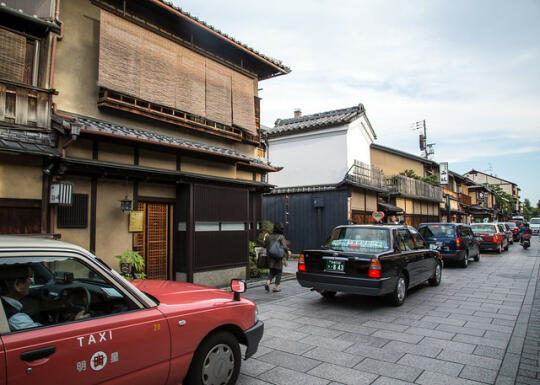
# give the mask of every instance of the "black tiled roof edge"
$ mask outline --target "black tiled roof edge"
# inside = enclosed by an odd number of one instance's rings
[[[59,156],[60,153],[56,146],[55,134],[51,133],[47,133],[2,127],[0,127],[0,148],[10,151],[28,153],[41,154],[51,156]]]
[[[171,2],[162,0],[158,0],[162,3],[172,8],[181,13],[187,17],[203,25],[208,28],[227,39],[230,40],[257,55],[269,61],[282,69],[287,73],[291,72],[291,69],[283,64],[281,61],[270,57],[263,54],[230,36],[223,32],[208,24],[204,21],[196,17],[185,11],[181,8],[176,6]]]
[[[365,107],[361,104],[351,107],[302,116],[296,118],[282,119],[277,119],[274,127],[266,132],[269,138],[289,134],[293,132],[305,131],[322,128],[325,128],[351,122],[365,112]]]
[[[432,160],[423,158],[422,157],[399,150],[374,143],[373,143],[369,146],[372,148],[391,153],[411,159],[416,160],[425,164],[436,165],[438,165],[438,163]]]
[[[28,14],[21,9],[16,9],[9,6],[4,2],[0,2],[0,11],[6,12],[8,14],[12,16],[21,17],[30,22],[42,25],[57,33],[61,32],[60,31],[60,26],[54,22],[48,19],[42,18],[35,15]]]
[[[284,194],[310,192],[335,191],[338,188],[336,184],[329,185],[316,185],[300,186],[282,187],[278,187],[271,190],[268,194]]]
[[[140,139],[145,140],[159,144],[164,144],[177,146],[189,150],[202,151],[235,158],[257,166],[274,167],[256,158],[253,158],[230,149],[191,141],[180,138],[173,137],[144,130],[117,125],[112,123],[97,119],[73,114],[69,112],[65,113],[76,117],[74,124],[79,124],[81,128],[95,132],[125,137],[127,139]]]

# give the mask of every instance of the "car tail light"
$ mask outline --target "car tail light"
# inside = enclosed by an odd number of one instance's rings
[[[456,250],[461,250],[461,240],[458,236],[458,238],[456,238]]]
[[[499,240],[499,236],[497,235],[493,235],[492,240],[494,242],[498,242]]]
[[[300,254],[299,256],[298,263],[298,271],[303,272],[305,272],[306,271],[305,260],[304,254]]]
[[[381,265],[380,261],[376,258],[372,258],[370,264],[370,266],[368,272],[368,276],[372,278],[380,278],[381,276]]]

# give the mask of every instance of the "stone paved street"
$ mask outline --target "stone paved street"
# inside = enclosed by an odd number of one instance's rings
[[[532,247],[526,251],[517,243],[501,254],[483,253],[479,263],[471,262],[466,270],[450,265],[443,271],[443,281],[439,287],[424,286],[410,291],[405,304],[399,308],[391,307],[380,299],[339,293],[333,300],[323,299],[319,294],[300,287],[294,279],[281,283],[282,293],[266,293],[262,286],[251,287],[246,294],[259,304],[260,316],[265,322],[265,334],[256,355],[243,363],[238,383],[247,385],[270,384],[372,384],[376,385],[403,384],[500,384],[540,384],[540,286],[538,273],[540,265],[540,243],[538,237],[533,237]],[[287,270],[294,270],[294,261]]]

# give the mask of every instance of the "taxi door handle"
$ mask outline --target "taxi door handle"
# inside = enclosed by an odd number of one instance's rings
[[[22,352],[20,356],[21,360],[28,361],[35,361],[35,360],[47,357],[54,353],[56,351],[56,347],[54,346],[48,346],[50,347],[46,347],[38,349]]]

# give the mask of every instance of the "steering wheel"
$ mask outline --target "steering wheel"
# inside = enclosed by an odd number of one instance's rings
[[[73,311],[75,315],[82,310],[86,313],[90,313],[91,295],[90,291],[86,287],[82,286],[75,287],[65,288],[60,292],[60,297],[65,301],[64,307],[69,311]],[[74,301],[80,299],[79,303]],[[78,292],[80,294],[78,297]]]

